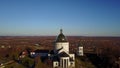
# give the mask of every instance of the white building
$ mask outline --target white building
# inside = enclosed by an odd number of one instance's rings
[[[66,38],[62,32],[62,28],[60,31],[60,33],[56,39],[54,46],[54,55],[52,59],[53,61],[53,68],[75,68],[75,54],[70,54],[69,51],[69,43]]]
[[[82,43],[79,43],[77,49],[78,47],[77,52],[78,57],[79,56],[83,56],[84,55],[83,52],[83,47]]]

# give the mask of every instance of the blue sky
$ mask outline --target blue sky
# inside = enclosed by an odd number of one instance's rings
[[[118,0],[0,0],[0,36],[27,36],[25,35],[32,36],[37,36],[55,35],[59,34],[60,27],[61,28],[62,28],[64,32],[65,35],[69,35],[86,36],[120,36],[120,1]]]

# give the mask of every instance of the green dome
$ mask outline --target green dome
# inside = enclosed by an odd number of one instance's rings
[[[62,34],[62,30],[61,28],[60,33],[56,39],[56,42],[67,42],[67,40],[63,33]]]

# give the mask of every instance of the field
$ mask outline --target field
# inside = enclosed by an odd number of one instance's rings
[[[89,64],[94,67],[98,68],[115,67],[117,68],[119,63],[116,63],[120,61],[120,37],[92,37],[76,36],[67,36],[67,40],[69,41],[70,45],[70,52],[76,53],[77,49],[77,45],[81,42],[84,48],[84,55],[86,56],[82,57],[85,59],[81,59],[81,58],[76,56],[77,59],[76,61],[77,62],[76,64],[82,63],[81,66],[85,67],[85,64]],[[52,50],[53,48],[56,37],[54,36],[0,36],[0,64],[4,64],[10,62],[10,61],[14,61],[15,62],[11,63],[12,65],[16,64],[20,65],[22,64],[18,64],[16,61],[18,58],[21,52],[25,51],[23,50],[27,50],[29,49],[33,51],[34,50],[39,49],[43,49]],[[12,66],[9,64],[5,65],[8,66]],[[78,67],[79,68],[79,65],[75,65]],[[77,60],[81,60],[79,61],[77,61]],[[45,66],[44,63],[43,66]],[[21,66],[24,67],[24,65]]]

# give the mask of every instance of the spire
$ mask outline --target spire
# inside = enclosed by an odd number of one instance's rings
[[[61,29],[60,29],[60,33],[61,35],[63,30]]]

